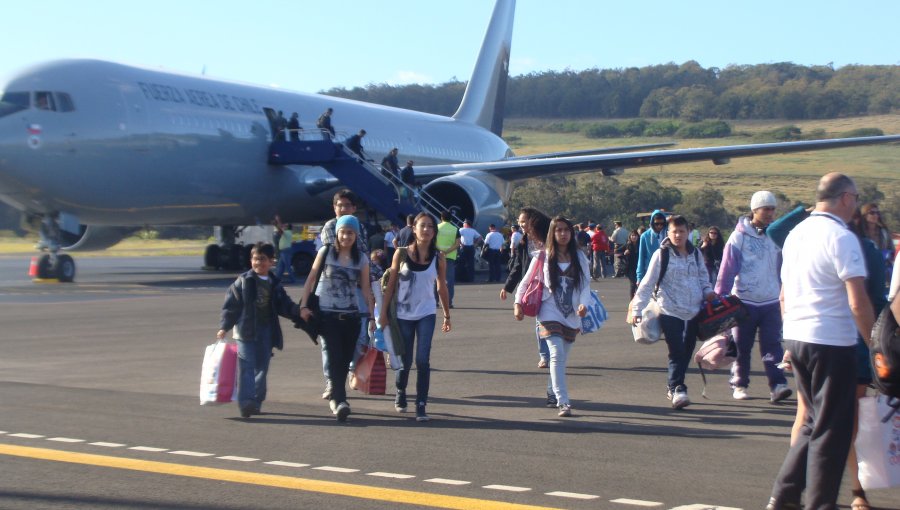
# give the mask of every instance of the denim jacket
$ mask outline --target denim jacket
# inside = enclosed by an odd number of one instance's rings
[[[220,329],[228,330],[237,325],[235,339],[246,342],[255,341],[256,333],[256,282],[253,271],[251,270],[240,275],[233,284],[229,287],[221,313]],[[270,322],[272,326],[272,345],[279,350],[283,349],[283,337],[278,316],[293,319],[299,316],[298,305],[292,301],[275,275],[270,272],[268,276],[272,284],[270,315]]]

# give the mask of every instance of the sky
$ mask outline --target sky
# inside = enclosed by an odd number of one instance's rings
[[[84,1],[45,0],[9,2],[3,5],[2,56],[0,60],[0,88],[17,73],[35,63],[62,58],[96,58],[196,74],[305,92],[379,84],[439,83],[469,79],[493,6],[493,0],[218,0]],[[510,66],[511,76],[550,71],[635,67],[695,60],[704,68],[790,61],[801,65],[900,64],[900,3],[896,0],[816,0],[692,1],[518,0],[516,9]]]

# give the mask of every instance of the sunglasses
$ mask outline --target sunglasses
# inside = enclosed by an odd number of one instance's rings
[[[663,226],[667,223],[663,222],[654,222],[651,224],[658,226]]]
[[[880,211],[874,210],[875,211],[870,211],[865,214],[869,215],[880,215]]]

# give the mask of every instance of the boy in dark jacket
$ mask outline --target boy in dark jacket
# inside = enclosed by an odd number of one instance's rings
[[[261,412],[261,405],[267,395],[266,379],[273,348],[283,349],[283,338],[278,316],[294,319],[299,316],[298,307],[289,297],[277,277],[270,271],[275,258],[274,247],[267,243],[257,243],[251,250],[251,270],[239,276],[229,288],[223,306],[217,339],[224,339],[228,330],[235,328],[233,336],[238,342],[238,359],[239,373],[237,394],[241,417],[246,418]]]

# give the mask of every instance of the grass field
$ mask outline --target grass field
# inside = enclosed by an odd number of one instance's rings
[[[207,240],[146,240],[135,237],[131,237],[108,249],[100,251],[82,252],[77,252],[77,257],[106,256],[152,256],[165,255],[169,256],[192,255],[201,256],[207,244]],[[20,238],[13,236],[0,236],[0,254],[35,254],[34,244],[37,240],[37,234]]]
[[[749,196],[761,188],[782,192],[793,200],[812,202],[817,179],[827,172],[840,171],[853,177],[860,183],[874,183],[885,196],[886,205],[900,208],[900,144],[733,159],[730,164],[718,166],[705,162],[626,170],[624,175],[617,177],[623,183],[631,184],[651,175],[664,185],[677,187],[683,191],[697,189],[709,184],[719,189],[725,197],[725,205],[729,210],[744,209]],[[807,133],[821,128],[830,136],[860,128],[880,128],[886,134],[900,134],[900,114],[852,118],[793,122],[778,120],[732,122],[732,128],[737,135],[726,138],[707,140],[682,140],[655,138],[590,139],[579,133],[555,133],[542,128],[553,121],[545,119],[507,119],[504,137],[512,140],[511,145],[517,155],[669,141],[678,141],[677,148],[746,144],[753,143],[752,136],[761,132],[788,125],[795,125]],[[606,119],[586,122],[613,122]]]

